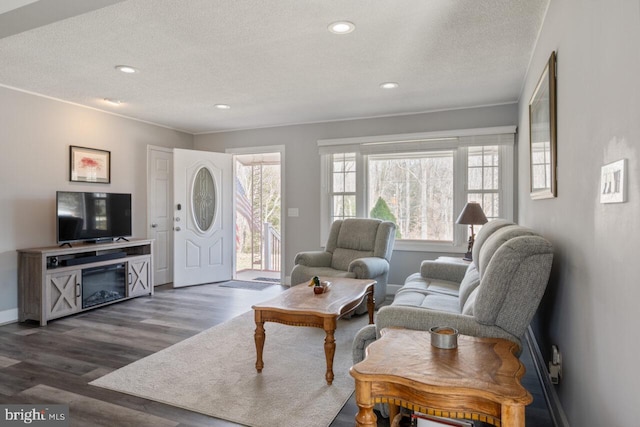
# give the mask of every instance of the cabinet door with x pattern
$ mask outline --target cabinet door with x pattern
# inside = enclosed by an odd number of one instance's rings
[[[81,289],[80,291],[82,273],[81,270],[72,270],[47,275],[46,282],[46,293],[45,307],[47,315],[46,319],[52,319],[75,313],[81,310]]]

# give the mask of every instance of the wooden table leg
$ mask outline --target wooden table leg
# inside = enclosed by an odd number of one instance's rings
[[[262,355],[263,357],[263,352],[265,337],[264,323],[261,319],[261,316],[258,315],[258,312],[256,312],[256,321],[255,319],[256,327],[254,337],[256,349],[256,368],[258,373],[262,372],[264,365]]]
[[[375,306],[374,291],[373,289],[368,293],[367,300],[367,304],[369,319],[369,324],[373,324],[374,322],[374,312]]]
[[[326,334],[324,348],[325,352],[326,364],[327,368],[326,373],[326,380],[328,385],[331,385],[334,378],[333,367],[333,363],[335,352],[336,345],[334,336],[335,328],[333,329],[325,329]]]
[[[371,382],[363,382],[356,379],[355,382],[355,394],[356,400],[359,410],[355,417],[356,427],[377,427],[377,418],[373,410],[374,405],[371,396]]]
[[[399,412],[399,407],[396,405],[392,404],[388,404],[389,414],[389,420],[392,421],[393,421]]]
[[[521,405],[516,405],[512,406],[503,404],[501,408],[501,425],[511,427],[525,427],[525,407]]]

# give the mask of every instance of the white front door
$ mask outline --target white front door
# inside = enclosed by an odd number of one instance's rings
[[[168,283],[173,281],[173,208],[173,150],[162,147],[148,146],[148,188],[147,192],[148,208],[148,230],[147,237],[154,240],[153,256],[154,276],[154,286]]]
[[[232,156],[228,154],[187,150],[174,148],[174,287],[178,287],[229,280],[232,278],[232,268],[234,244],[233,239],[233,205]]]

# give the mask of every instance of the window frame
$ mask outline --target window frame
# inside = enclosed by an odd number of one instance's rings
[[[332,155],[338,153],[355,153],[356,169],[356,216],[366,218],[370,208],[368,204],[369,197],[367,184],[369,155],[391,153],[400,154],[420,151],[425,152],[448,150],[453,152],[454,171],[453,182],[453,219],[457,217],[467,201],[468,193],[478,193],[482,191],[468,189],[468,146],[498,146],[499,170],[498,188],[500,217],[513,221],[515,199],[514,184],[515,126],[500,127],[451,131],[350,138],[323,140],[318,140],[321,168],[321,247],[326,244],[333,214]],[[396,240],[394,250],[403,251],[415,251],[439,253],[466,253],[469,226],[454,225],[453,241],[434,241],[403,239]]]

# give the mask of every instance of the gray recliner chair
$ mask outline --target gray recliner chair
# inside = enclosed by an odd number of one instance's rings
[[[377,305],[383,302],[386,296],[386,292],[390,258],[392,253],[395,239],[395,223],[374,219],[351,218],[343,220],[337,220],[332,224],[328,240],[324,251],[310,251],[298,253],[295,258],[295,265],[291,273],[291,285],[306,284],[314,276],[340,277],[376,280],[374,295]],[[366,303],[357,309],[355,313],[362,313],[366,311]]]

